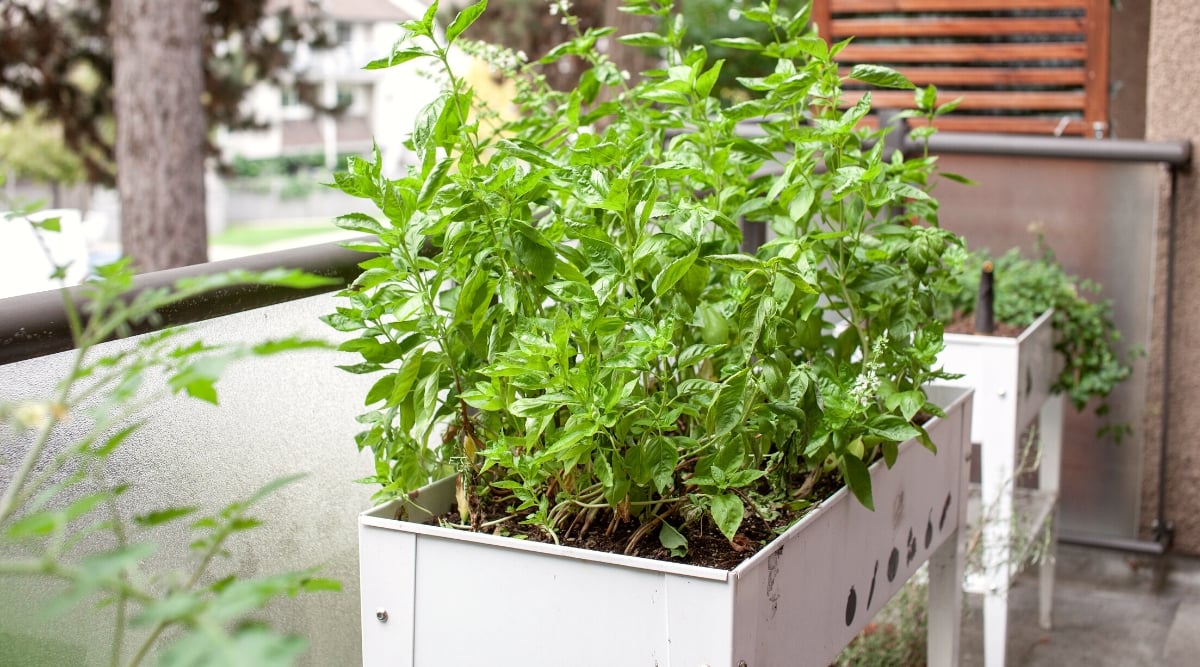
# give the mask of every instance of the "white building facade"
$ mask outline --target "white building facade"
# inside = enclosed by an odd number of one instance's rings
[[[322,155],[327,166],[332,168],[343,154],[364,154],[370,151],[374,140],[379,146],[389,174],[405,162],[404,142],[420,109],[435,97],[439,87],[420,72],[430,64],[419,60],[388,69],[366,70],[362,67],[372,60],[386,56],[403,35],[399,22],[421,18],[428,6],[425,0],[279,0],[299,16],[316,15],[334,42],[330,48],[318,49],[299,43],[292,61],[293,83],[282,88],[262,82],[248,93],[244,103],[264,129],[244,131],[221,131],[217,137],[224,159],[259,159],[285,156]],[[339,106],[342,110],[337,115],[321,113],[301,101],[299,91],[303,85],[316,90],[319,103],[327,107]]]

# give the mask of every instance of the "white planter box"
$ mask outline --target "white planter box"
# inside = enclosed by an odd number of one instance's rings
[[[1050,388],[1058,375],[1060,365],[1053,347],[1052,311],[1046,311],[1016,338],[984,335],[948,334],[944,335],[945,349],[939,356],[939,362],[948,372],[963,375],[961,379],[940,381],[948,385],[976,389],[974,414],[971,437],[974,442],[983,442],[999,428],[1013,428],[1014,424],[1026,425],[1038,414],[1041,407],[1051,396]]]
[[[867,511],[844,488],[752,558],[728,571],[524,541],[396,520],[398,500],[376,508],[360,516],[360,555],[364,664],[400,666],[644,667],[790,667],[828,664],[917,568],[937,552],[930,593],[938,598],[931,624],[947,630],[934,640],[947,665],[957,658],[957,535],[965,511],[967,438],[971,420],[970,392],[933,386],[929,394],[948,414],[926,425],[940,452],[936,456],[914,441],[904,443],[892,470],[879,463],[871,467],[876,512]],[[443,481],[421,491],[418,502],[436,512],[450,509],[454,484]],[[422,519],[410,505],[409,517]]]
[[[982,529],[982,562],[972,564],[963,586],[967,591],[984,594],[984,654],[988,667],[1005,665],[1007,593],[1012,578],[1018,573],[1030,546],[1040,540],[1048,526],[1052,532],[1056,507],[1061,457],[1062,398],[1051,391],[1062,364],[1054,348],[1053,311],[1045,312],[1016,338],[965,334],[945,334],[945,348],[938,360],[946,371],[964,376],[945,384],[975,389],[972,440],[980,444],[980,486],[972,488],[968,525]],[[1041,418],[1037,435],[1041,443],[1038,490],[1017,488],[1015,463],[1022,448],[1021,435],[1034,418]],[[1049,630],[1053,589],[1053,531],[1048,551],[1042,562],[1040,620],[1043,627]]]

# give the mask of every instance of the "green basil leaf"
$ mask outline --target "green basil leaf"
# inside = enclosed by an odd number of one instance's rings
[[[668,523],[664,521],[661,525],[658,536],[661,545],[665,548],[675,557],[681,557],[686,556],[688,549],[688,543],[685,537],[681,533]]]
[[[481,0],[475,4],[467,7],[457,14],[446,30],[446,36],[447,42],[454,42],[468,27],[474,23],[487,8],[487,0]]]
[[[874,511],[871,480],[869,470],[865,463],[859,458],[852,456],[842,456],[841,461],[841,467],[845,481],[856,498],[868,509]]]
[[[745,510],[743,502],[740,497],[732,493],[710,495],[710,512],[718,528],[727,539],[732,541],[744,519]]]
[[[910,90],[915,88],[914,84],[900,72],[884,66],[865,64],[854,65],[849,75],[850,78],[877,86],[887,88]]]

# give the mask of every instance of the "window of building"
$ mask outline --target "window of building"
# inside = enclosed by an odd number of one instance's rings
[[[339,108],[349,108],[353,107],[356,98],[355,89],[349,86],[338,86],[337,93],[336,103]]]
[[[294,87],[286,86],[281,89],[281,107],[288,108],[301,106],[301,101],[298,92]]]

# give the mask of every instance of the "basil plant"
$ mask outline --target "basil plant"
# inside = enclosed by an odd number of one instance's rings
[[[713,44],[756,53],[775,64],[759,78],[741,78],[732,105],[713,94],[724,61],[710,61],[703,46],[684,47],[686,25],[667,0],[628,1],[626,11],[658,17],[661,31],[616,38],[660,55],[661,67],[633,78],[602,55],[613,28],[583,29],[568,15],[575,37],[533,62],[503,48],[468,44],[461,33],[486,10],[484,0],[461,11],[443,32],[435,26],[436,3],[422,20],[405,23],[409,36],[369,69],[422,60],[437,70],[445,90],[419,114],[409,144],[419,161],[395,180],[382,174],[379,158],[354,160],[335,185],[366,207],[337,221],[376,238],[350,246],[374,254],[327,323],[355,336],[341,347],[363,358],[349,372],[376,374],[356,444],[373,452],[380,499],[404,496],[438,478],[457,475],[459,510],[446,524],[484,531],[508,521],[554,540],[591,530],[633,528],[629,546],[653,529],[672,554],[686,554],[688,532],[713,527],[732,542],[751,512],[779,530],[817,499],[813,490],[844,482],[867,507],[872,503],[868,465],[880,458],[893,463],[900,442],[917,437],[933,448],[918,416],[940,414],[921,387],[939,375],[934,366],[943,339],[934,304],[952,282],[949,258],[961,240],[937,226],[937,204],[929,194],[934,158],[907,159],[884,146],[887,129],[869,129],[870,87],[914,89],[915,115],[932,121],[936,95],[887,68],[862,65],[841,73],[834,58],[845,43],[830,46],[811,30],[808,8],[784,12],[775,0],[741,13],[741,20],[765,25],[774,42],[729,37]],[[486,57],[516,84],[515,112],[488,109],[450,63],[458,48]],[[568,57],[588,64],[573,91],[554,91],[539,72]],[[751,251],[742,251],[744,223],[770,229],[772,240]]]

